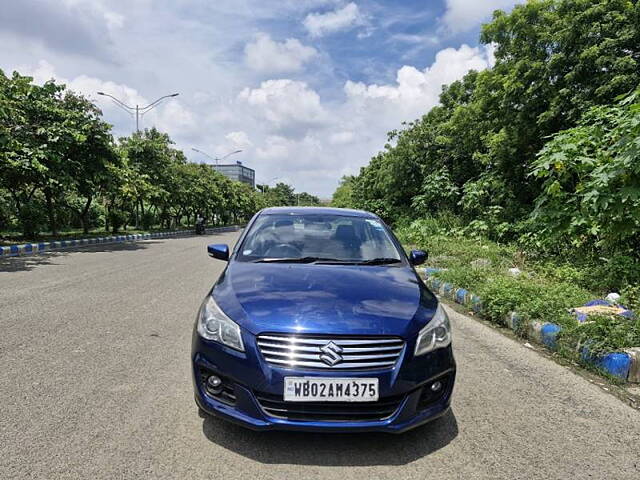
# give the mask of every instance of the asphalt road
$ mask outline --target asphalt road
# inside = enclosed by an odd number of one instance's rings
[[[197,306],[224,265],[207,257],[204,245],[214,242],[234,243],[237,233],[150,241],[122,245],[89,247],[72,252],[0,260],[0,479],[157,479],[350,479],[549,478],[640,479],[640,414],[587,380],[473,319],[451,312],[459,371],[451,415],[403,435],[335,435],[276,433],[255,433],[216,419],[200,419],[192,395],[189,359],[191,330]]]

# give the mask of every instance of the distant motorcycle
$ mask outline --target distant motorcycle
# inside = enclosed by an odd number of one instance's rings
[[[205,228],[205,221],[204,219],[199,217],[196,221],[195,230],[195,234],[198,235],[203,235],[206,233]]]

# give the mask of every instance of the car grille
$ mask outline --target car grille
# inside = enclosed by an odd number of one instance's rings
[[[261,352],[268,363],[280,367],[305,367],[315,369],[336,369],[347,370],[392,368],[398,359],[404,346],[404,341],[396,337],[334,337],[286,335],[278,334],[264,334],[257,337],[257,342]]]
[[[391,416],[397,411],[405,395],[384,398],[374,402],[285,402],[282,395],[276,395],[254,392],[255,396],[264,412],[273,417],[304,421],[369,421],[382,420]]]

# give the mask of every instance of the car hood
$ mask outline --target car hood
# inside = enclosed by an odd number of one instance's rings
[[[252,333],[273,332],[355,335],[408,335],[417,331],[432,318],[438,301],[426,288],[412,268],[407,266],[373,266],[281,264],[231,262],[213,289],[214,299],[227,315]]]

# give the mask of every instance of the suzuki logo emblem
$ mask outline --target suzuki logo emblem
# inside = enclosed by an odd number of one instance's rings
[[[343,360],[343,357],[339,354],[344,350],[332,341],[331,341],[319,349],[324,353],[319,357],[323,362],[330,366],[334,366],[335,365]]]

